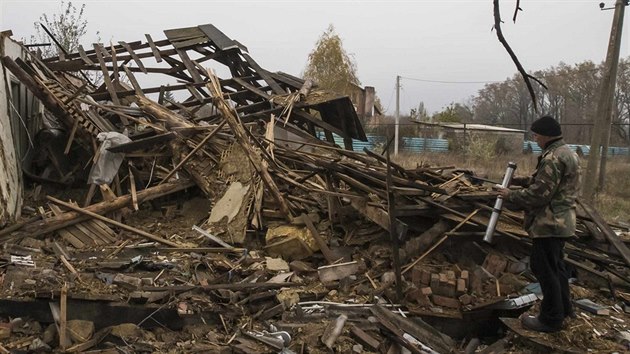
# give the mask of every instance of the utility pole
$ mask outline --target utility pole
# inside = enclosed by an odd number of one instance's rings
[[[587,169],[583,183],[582,194],[587,201],[592,203],[597,190],[603,188],[605,179],[606,158],[611,127],[612,119],[612,109],[614,98],[623,24],[626,0],[616,0],[614,16],[612,25],[602,81],[593,128]],[[601,155],[601,159],[599,183],[595,182]],[[603,147],[602,151],[599,150]]]
[[[398,156],[399,138],[399,132],[400,110],[400,75],[396,75],[396,104],[395,121],[395,125],[394,148],[394,156]]]

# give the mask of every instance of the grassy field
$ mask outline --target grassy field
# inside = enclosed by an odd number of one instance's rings
[[[501,181],[509,161],[517,162],[516,176],[529,176],[534,171],[537,160],[537,155],[529,154],[522,154],[507,156],[479,155],[475,158],[471,158],[462,154],[452,153],[446,154],[442,153],[422,154],[416,154],[402,153],[393,160],[407,168],[414,168],[421,165],[438,166],[442,167],[451,166],[460,169],[467,169],[473,171],[476,175],[499,181]],[[607,167],[606,184],[602,191],[597,195],[595,206],[605,219],[609,222],[624,224],[630,224],[630,159],[626,157],[613,157],[608,160]],[[583,173],[587,165],[587,160],[583,159],[581,165]]]

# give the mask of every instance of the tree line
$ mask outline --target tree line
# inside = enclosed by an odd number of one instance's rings
[[[563,127],[563,134],[567,141],[578,144],[590,144],[591,131],[596,112],[597,100],[600,88],[604,64],[595,64],[592,60],[572,65],[563,63],[547,69],[530,73],[546,84],[546,89],[540,85],[533,85],[539,104],[539,111],[535,111],[531,98],[519,73],[504,81],[486,84],[468,103],[454,103],[432,116],[417,114],[417,109],[412,110],[410,117],[419,120],[432,120],[436,122],[459,122],[497,125],[517,129],[527,130],[533,121],[543,114],[548,114],[556,117]],[[611,144],[624,145],[629,144],[630,106],[630,58],[620,59],[613,111],[613,122],[611,138]]]

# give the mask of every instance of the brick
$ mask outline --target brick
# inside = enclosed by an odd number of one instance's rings
[[[421,280],[423,271],[424,271],[421,266],[417,266],[417,265],[412,268],[411,280],[413,285],[414,284],[416,286],[420,286],[421,284]]]
[[[471,304],[472,302],[472,297],[468,294],[464,294],[459,297],[459,299],[460,303],[465,306]]]
[[[446,272],[447,279],[456,279],[456,276],[454,271],[450,270]]]
[[[439,287],[440,282],[439,275],[437,274],[431,274],[430,282],[430,286],[434,291],[438,289]]]
[[[461,295],[465,293],[467,293],[467,289],[466,284],[464,279],[460,278],[461,279],[457,279],[456,291],[457,295]]]
[[[423,270],[421,274],[421,281],[420,279],[421,284],[426,286],[430,285],[431,277],[432,274],[429,272],[425,270]]]
[[[424,287],[420,289],[421,293],[424,295],[432,295],[432,293],[433,293],[431,288],[429,287]]]
[[[507,266],[508,261],[502,256],[497,254],[490,253],[486,257],[482,266],[490,273],[495,276],[497,276],[504,272]]]
[[[439,284],[436,288],[432,286],[433,293],[438,295],[450,297],[454,297],[456,293],[456,282],[455,278],[450,279],[448,273],[439,273]],[[454,271],[453,274],[454,277]]]
[[[432,295],[431,298],[434,304],[439,306],[457,309],[460,307],[460,302],[458,299],[454,299],[454,298],[437,295]]]
[[[444,283],[448,282],[448,278],[449,279],[446,273],[439,273],[439,279],[440,283]]]
[[[468,271],[469,270],[462,270],[460,274],[460,279],[463,279],[465,282],[466,287],[470,286],[469,285],[470,275]]]
[[[413,302],[417,303],[422,306],[428,306],[432,305],[431,301],[428,295],[422,293],[421,289],[414,288],[406,292],[405,297],[407,301]]]

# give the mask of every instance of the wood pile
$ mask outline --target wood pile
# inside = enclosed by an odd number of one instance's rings
[[[504,210],[496,231],[496,244],[489,245],[482,242],[495,194],[469,171],[461,171],[452,166],[418,166],[408,169],[391,161],[387,153],[352,151],[352,139],[365,140],[365,134],[350,100],[285,73],[265,71],[250,57],[246,48],[211,25],[163,31],[167,39],[112,43],[45,60],[32,53],[26,61],[2,57],[2,64],[32,91],[47,109],[37,143],[37,158],[23,170],[32,187],[23,220],[0,231],[3,246],[0,311],[0,350],[54,350],[100,353],[139,352],[361,352],[395,352],[401,348],[417,353],[470,352],[477,337],[496,339],[499,317],[516,317],[537,302],[535,280],[527,269],[529,241],[521,228],[522,212]],[[628,343],[614,338],[627,331],[630,276],[629,235],[618,233],[624,228],[606,223],[591,206],[580,203],[577,237],[567,244],[567,260],[575,270],[574,296],[612,305],[613,313],[596,328],[590,315],[582,314],[569,325],[591,342],[556,343],[554,337],[542,339],[543,346],[616,351]],[[96,165],[111,156],[124,158],[109,183],[84,183],[93,179]],[[126,135],[129,141],[108,147],[102,137],[107,133]],[[520,346],[515,337],[504,337],[492,345]],[[220,79],[211,69],[218,64],[231,76]],[[176,79],[177,84],[153,86],[139,82],[164,82],[165,78]],[[344,149],[334,144],[333,133],[344,138]],[[102,76],[103,84],[93,83],[94,73]],[[494,337],[485,333],[495,327]]]

